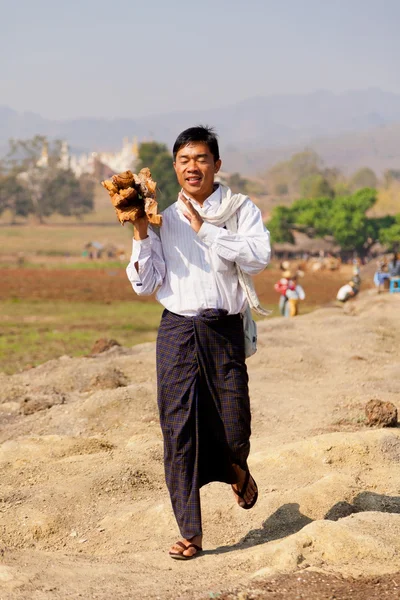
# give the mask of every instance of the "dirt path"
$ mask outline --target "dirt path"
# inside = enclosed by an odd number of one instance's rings
[[[169,559],[166,550],[178,536],[163,479],[162,446],[155,399],[154,344],[128,349],[115,348],[98,357],[78,359],[64,357],[12,377],[0,376],[0,541],[3,554],[0,569],[0,598],[10,600],[97,598],[102,600],[135,598],[168,599],[215,598],[225,590],[240,588],[235,597],[251,599],[259,588],[265,598],[310,599],[374,598],[376,587],[382,584],[383,598],[398,598],[400,563],[400,502],[398,468],[400,461],[400,429],[370,430],[364,426],[364,404],[373,397],[399,404],[400,380],[400,295],[381,295],[369,291],[343,310],[330,307],[293,320],[273,319],[260,323],[260,350],[249,362],[253,419],[252,451],[250,465],[259,486],[260,499],[252,511],[243,511],[236,505],[229,487],[215,483],[202,489],[205,555],[185,563]],[[383,575],[382,583],[361,581]]]

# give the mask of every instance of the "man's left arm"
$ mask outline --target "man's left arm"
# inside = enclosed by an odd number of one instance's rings
[[[271,256],[270,237],[269,233],[263,223],[261,213],[257,206],[248,198],[242,205],[238,212],[238,222],[237,233],[234,233],[224,228],[216,226],[206,222],[203,222],[197,233],[200,239],[209,247],[214,249],[218,255],[227,260],[237,263],[243,271],[251,275],[254,275],[262,271],[268,264]]]

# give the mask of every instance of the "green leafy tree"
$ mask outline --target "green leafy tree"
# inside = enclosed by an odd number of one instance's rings
[[[394,251],[398,251],[400,247],[400,213],[394,218],[394,222],[388,227],[382,227],[379,231],[379,240],[383,245],[387,246],[389,250]]]
[[[389,228],[396,223],[396,218],[391,215],[387,215],[383,217],[370,218],[370,221],[374,231],[374,239],[379,240],[382,231]]]
[[[156,159],[159,155],[164,153],[169,154],[167,146],[165,144],[152,141],[153,142],[143,142],[139,145],[138,168],[139,169],[146,167],[150,168],[150,170]],[[172,165],[172,156],[171,158],[171,167]]]
[[[330,216],[330,224],[333,236],[341,247],[343,251],[355,250],[362,253],[370,247],[374,241],[374,227],[370,219],[367,217],[366,212],[373,206],[376,201],[376,191],[372,189],[367,188],[357,192],[350,196],[344,196],[335,198]]]
[[[157,198],[159,204],[160,210],[163,210],[176,201],[180,190],[180,187],[177,181],[175,173],[172,166],[172,156],[168,153],[160,153],[156,159],[151,169],[152,174],[157,184],[158,189]]]
[[[139,145],[139,161],[138,168],[148,167],[152,174],[153,179],[157,182],[157,200],[159,205],[159,209],[163,210],[176,201],[180,188],[176,178],[175,172],[173,168],[173,159],[165,144],[154,142],[145,142]]]
[[[11,213],[13,222],[19,216],[26,217],[33,212],[33,205],[30,196],[28,192],[19,181],[17,177],[14,173],[2,173],[0,176],[0,214],[7,210]]]
[[[93,179],[87,175],[83,175],[78,179],[71,170],[60,170],[53,172],[52,176],[48,181],[43,202],[46,216],[56,213],[65,216],[74,216],[80,219],[86,214],[93,211],[94,205],[94,189],[95,183]]]
[[[281,206],[277,206],[272,209],[271,218],[266,225],[271,234],[271,238],[273,242],[281,243],[285,242],[294,243],[294,239],[292,231],[293,227],[293,223],[291,210],[289,207]]]
[[[322,237],[332,233],[330,221],[334,201],[329,197],[321,197],[323,198],[305,199],[301,199],[294,202],[291,207],[291,215],[293,226],[299,229],[305,229],[311,236]]]
[[[387,235],[387,239],[395,239],[398,230],[391,217],[383,219],[369,219],[367,213],[376,201],[376,190],[367,188],[350,195],[333,198],[300,199],[294,202],[291,207],[278,206],[273,209],[271,219],[267,225],[271,232],[273,241],[278,242],[293,241],[293,231],[302,230],[312,237],[322,237],[329,234],[333,236],[344,252],[357,250],[361,255],[381,236]],[[385,235],[383,231],[390,232]]]

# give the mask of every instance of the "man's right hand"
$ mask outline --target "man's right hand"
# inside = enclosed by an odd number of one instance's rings
[[[149,223],[147,215],[138,218],[133,221],[132,222],[134,226],[134,239],[137,240],[142,240],[147,238],[148,236],[148,223]]]

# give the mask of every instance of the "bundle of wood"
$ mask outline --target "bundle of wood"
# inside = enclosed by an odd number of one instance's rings
[[[127,221],[133,222],[138,218],[147,215],[149,222],[154,225],[161,226],[162,222],[162,216],[158,214],[158,205],[156,201],[156,182],[152,179],[150,170],[144,167],[138,174],[134,174],[130,170],[111,176],[113,177],[100,183],[107,189],[119,220],[122,225]]]

